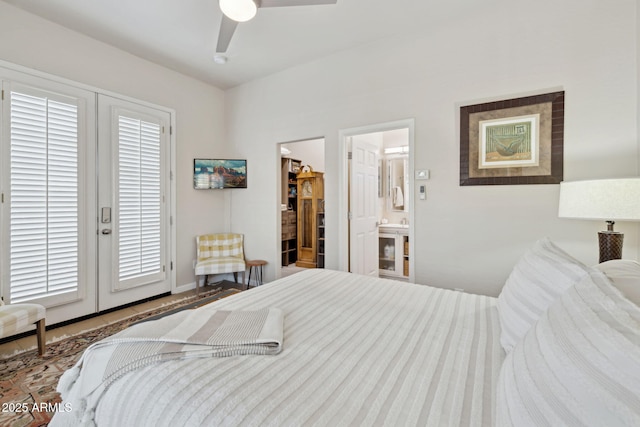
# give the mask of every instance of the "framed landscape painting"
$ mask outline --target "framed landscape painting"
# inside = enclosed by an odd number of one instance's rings
[[[558,184],[563,178],[564,91],[460,107],[460,185]]]
[[[194,159],[194,189],[217,189],[240,188],[247,188],[247,161],[239,159]]]

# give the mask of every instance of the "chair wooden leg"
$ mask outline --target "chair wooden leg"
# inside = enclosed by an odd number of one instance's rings
[[[45,319],[40,319],[36,324],[37,341],[38,347],[38,352],[41,357],[45,353],[46,339]]]
[[[195,277],[196,294],[197,295],[199,295],[199,277],[197,274]]]
[[[233,273],[234,277],[234,282],[237,283],[238,283],[238,273],[236,272]]]

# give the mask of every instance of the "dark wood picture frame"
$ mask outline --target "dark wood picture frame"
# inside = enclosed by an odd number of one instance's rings
[[[565,91],[559,91],[550,93],[460,107],[460,186],[483,185],[559,184],[563,179],[564,109]],[[480,130],[485,122],[498,121],[505,121],[527,115],[535,115],[539,123],[536,143],[539,151],[536,158],[540,162],[530,166],[498,166],[480,167],[479,163],[482,136]]]

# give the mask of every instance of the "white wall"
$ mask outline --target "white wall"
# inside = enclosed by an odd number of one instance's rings
[[[247,235],[247,251],[270,261],[266,279],[272,280],[279,255],[277,176],[279,164],[278,142],[324,136],[326,145],[327,268],[338,267],[338,246],[346,244],[338,234],[339,156],[338,130],[415,117],[415,169],[431,169],[431,180],[427,182],[427,200],[415,202],[416,282],[451,288],[464,288],[470,292],[497,295],[517,258],[537,239],[545,235],[589,265],[597,262],[597,233],[605,223],[557,219],[558,185],[495,186],[459,187],[459,107],[491,99],[504,99],[563,88],[566,92],[564,172],[565,180],[636,175],[638,170],[637,83],[637,0],[621,0],[614,2],[568,0],[561,2],[547,0],[531,3],[494,0],[483,2],[483,13],[424,29],[421,34],[382,41],[339,53],[227,91],[227,136],[237,155],[247,157],[252,164],[260,162],[265,166],[252,172],[250,189],[233,195],[231,206],[232,226]],[[638,259],[638,226],[620,223],[617,228],[625,233],[625,257]]]
[[[225,156],[228,149],[224,136],[224,93],[216,88],[136,57],[107,45],[31,15],[0,1],[0,59],[82,83],[174,109],[176,113],[177,169],[175,176],[177,180],[177,217],[175,222],[177,229],[177,285],[189,284],[194,281],[191,259],[195,257],[195,235],[212,231],[225,231],[228,226],[228,193],[212,191],[197,191],[193,189],[192,179],[193,157]]]

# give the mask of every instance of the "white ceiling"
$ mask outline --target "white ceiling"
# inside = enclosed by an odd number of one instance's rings
[[[215,64],[213,59],[221,18],[217,0],[2,0],[7,3],[151,61],[225,89],[337,52],[385,38],[427,31],[431,26],[440,25],[462,13],[469,13],[474,1],[422,0],[340,0],[334,5],[303,6],[259,9],[256,17],[251,21],[239,24],[227,52],[228,62],[223,65]]]

